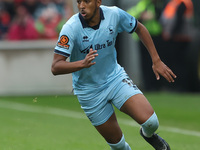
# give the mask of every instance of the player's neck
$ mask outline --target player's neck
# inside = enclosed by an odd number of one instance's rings
[[[100,9],[97,9],[93,16],[87,21],[86,21],[88,25],[92,27],[98,25],[100,22],[100,18],[101,20],[100,15]]]

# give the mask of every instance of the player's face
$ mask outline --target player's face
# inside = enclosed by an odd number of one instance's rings
[[[77,6],[79,10],[80,13],[84,19],[88,22],[92,21],[92,20],[94,21],[96,19],[99,14],[99,8],[101,4],[101,0],[77,0]]]

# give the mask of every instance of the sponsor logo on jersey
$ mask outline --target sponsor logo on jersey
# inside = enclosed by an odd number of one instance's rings
[[[105,43],[101,44],[97,43],[97,44],[87,46],[85,49],[81,50],[81,53],[85,53],[83,54],[89,53],[91,47],[93,50],[99,50],[104,49],[113,45],[114,45],[114,37],[113,40],[107,40]]]
[[[82,53],[86,54],[89,53],[90,48],[92,48],[92,45],[91,45],[87,47],[83,50],[81,50],[81,54]]]
[[[60,38],[59,43],[58,41],[57,46],[61,47],[62,48],[69,49],[70,45],[68,45],[69,39],[66,35],[62,35]]]

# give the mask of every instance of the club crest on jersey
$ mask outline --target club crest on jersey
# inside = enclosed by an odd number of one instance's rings
[[[114,27],[113,26],[109,26],[108,28],[108,32],[109,34],[113,34],[114,32]]]
[[[69,39],[66,35],[62,35],[60,38],[59,43],[58,41],[57,46],[67,49],[69,49],[70,45],[68,45]]]

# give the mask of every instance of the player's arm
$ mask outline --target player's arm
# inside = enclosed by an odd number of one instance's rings
[[[135,32],[136,32],[140,39],[143,43],[147,49],[151,57],[153,65],[152,64],[152,68],[156,76],[156,79],[159,80],[161,75],[169,82],[174,82],[174,78],[176,78],[176,76],[169,67],[164,64],[161,60],[158,54],[152,39],[148,31],[144,25],[142,25],[138,20],[138,25]]]
[[[66,61],[67,57],[60,55],[55,53],[54,55],[52,64],[51,69],[52,73],[55,75],[67,74],[80,70],[84,68],[88,68],[96,63],[94,62],[92,62],[98,54],[96,52],[98,51],[90,49],[90,52],[86,55],[85,59],[78,61],[72,62]]]

